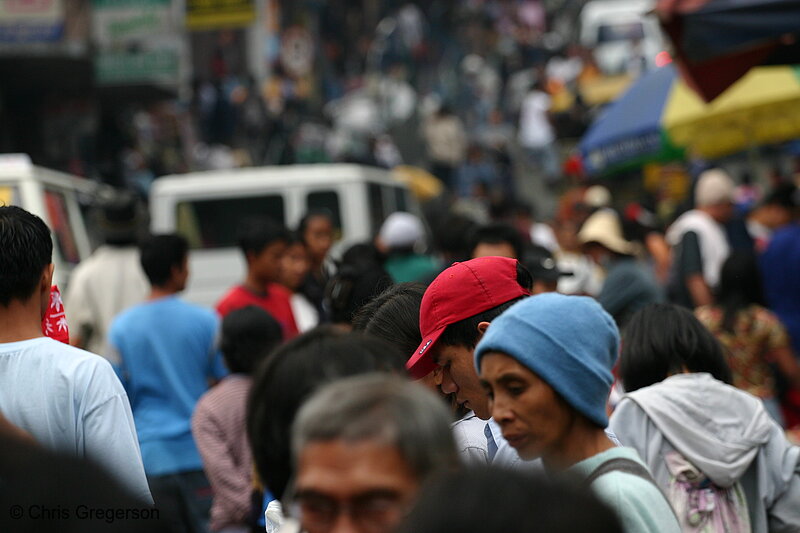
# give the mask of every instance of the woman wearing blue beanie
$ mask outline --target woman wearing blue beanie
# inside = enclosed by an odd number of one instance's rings
[[[672,509],[634,449],[615,446],[603,432],[608,423],[605,405],[613,382],[612,370],[619,352],[619,333],[613,319],[591,298],[554,294],[543,294],[522,300],[493,321],[475,350],[475,366],[489,395],[493,419],[501,426],[504,437],[524,460],[542,458],[545,467],[554,474],[563,472],[572,478],[580,480],[618,513],[627,532],[679,533],[680,527]]]

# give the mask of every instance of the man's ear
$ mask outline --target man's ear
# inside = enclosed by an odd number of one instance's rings
[[[483,321],[477,325],[478,335],[478,339],[476,340],[480,341],[480,340],[485,333],[488,328],[490,324],[489,322]]]
[[[49,296],[51,287],[53,283],[54,267],[54,263],[51,263],[45,267],[42,273],[42,277],[40,281],[41,290],[48,293]]]
[[[40,308],[41,316],[44,317],[49,307],[50,301],[50,293],[52,285],[54,269],[54,264],[51,263],[44,268],[39,282],[38,291],[40,302]]]

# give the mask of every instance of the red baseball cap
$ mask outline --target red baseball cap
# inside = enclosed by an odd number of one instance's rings
[[[436,365],[430,357],[430,352],[448,325],[458,322],[522,296],[531,295],[528,290],[520,286],[517,280],[517,259],[490,256],[473,259],[462,263],[455,263],[440,274],[430,285],[425,292],[420,306],[420,330],[423,341],[405,365],[413,379],[420,379],[435,369]]]

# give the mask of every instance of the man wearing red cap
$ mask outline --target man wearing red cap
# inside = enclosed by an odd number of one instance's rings
[[[502,438],[499,427],[491,420],[488,398],[480,382],[473,363],[473,354],[475,347],[491,321],[519,300],[530,295],[532,280],[530,273],[516,260],[502,257],[483,257],[452,265],[441,273],[426,290],[420,307],[420,329],[423,341],[407,362],[409,373],[416,379],[422,378],[438,366],[442,368],[442,390],[446,393],[455,393],[458,403],[472,410],[477,418],[488,421],[484,429],[487,442],[488,462],[511,464],[519,461],[518,457]]]

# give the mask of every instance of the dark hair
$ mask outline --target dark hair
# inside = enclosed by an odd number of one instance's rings
[[[793,183],[783,183],[776,186],[763,200],[763,205],[774,205],[790,209],[798,207],[798,189]]]
[[[414,507],[396,533],[473,533],[478,523],[483,533],[509,533],[539,531],[551,533],[571,533],[577,531],[590,531],[598,533],[622,533],[623,529],[616,514],[587,489],[570,485],[519,471],[482,467],[473,467],[436,477],[423,487]]]
[[[28,509],[38,506],[43,513],[22,512],[17,516],[9,512],[0,513],[0,531],[29,532],[56,531],[64,533],[161,533],[173,531],[165,513],[160,513],[148,502],[133,494],[105,469],[85,459],[61,452],[57,453],[11,438],[0,435],[0,480],[0,501],[14,504],[20,509]],[[112,520],[111,511],[115,509],[140,509],[139,519]],[[85,516],[74,510],[82,506],[89,510],[101,510],[105,513]]]
[[[401,283],[388,288],[361,308],[353,319],[353,326],[355,330],[360,330],[392,343],[408,356],[416,350],[422,339],[419,327],[419,309],[425,290],[425,285],[420,283]]]
[[[0,305],[7,307],[14,300],[27,301],[34,293],[46,267],[52,262],[53,245],[49,229],[42,219],[16,206],[0,206]]]
[[[233,373],[252,374],[260,361],[266,357],[282,340],[282,330],[280,324],[266,311],[260,307],[253,305],[234,310],[225,316],[222,322],[220,346],[227,368]]]
[[[461,261],[469,259],[471,255],[469,236],[476,226],[474,222],[465,216],[452,213],[450,213],[439,219],[433,226],[433,240],[436,248],[443,253],[450,259],[457,261]]]
[[[732,377],[721,346],[711,332],[705,328],[688,309],[669,304],[649,304],[632,315],[624,330],[619,369],[619,374],[626,391],[630,392],[659,382],[671,375],[686,371],[693,372],[707,372],[717,379],[726,383],[731,383]]]
[[[287,231],[286,236],[286,242],[288,246],[292,246],[298,244],[302,244],[305,248],[306,244],[304,240],[303,240],[302,236],[299,232],[295,231]]]
[[[256,372],[248,403],[248,419],[247,428],[254,459],[260,478],[277,499],[282,497],[292,473],[290,443],[290,429],[296,414],[304,401],[318,388],[339,378],[374,372],[387,372],[404,373],[406,357],[395,348],[379,339],[358,333],[348,333],[329,326],[317,328],[286,343],[273,352]]]
[[[760,274],[757,259],[754,253],[746,250],[734,250],[725,262],[721,270],[719,285],[717,289],[717,303],[724,309],[724,316],[722,325],[725,330],[732,333],[734,329],[737,314],[741,310],[753,304],[763,305],[763,295]]]
[[[188,241],[183,237],[176,234],[153,235],[142,243],[140,260],[144,271],[151,285],[156,286],[163,286],[172,278],[173,268],[181,268],[188,255]]]
[[[349,247],[343,254],[340,264],[367,266],[380,266],[385,259],[375,245],[371,243],[356,243]]]
[[[509,244],[512,248],[517,259],[522,258],[523,252],[523,241],[520,235],[515,228],[507,224],[501,223],[495,223],[478,227],[474,229],[470,236],[470,254],[474,253],[475,248],[480,244]]]
[[[482,322],[490,322],[496,318],[515,303],[527,296],[521,296],[470,317],[454,323],[447,326],[439,339],[440,345],[455,346],[465,346],[471,348],[475,347],[479,338],[478,325]],[[531,273],[519,263],[517,265],[517,281],[520,286],[529,291],[531,290],[533,279]]]
[[[335,223],[333,214],[330,210],[317,208],[307,211],[306,213],[301,219],[298,224],[297,231],[301,238],[305,239],[305,234],[309,224],[312,219],[321,217],[325,218],[333,224]]]
[[[244,220],[240,225],[238,229],[238,245],[246,257],[251,253],[256,254],[260,253],[266,247],[275,242],[288,242],[289,238],[288,232],[284,226],[266,217],[256,217]]]
[[[114,191],[113,195],[101,198],[98,202],[95,211],[96,223],[100,230],[105,244],[113,246],[129,246],[137,244],[139,227],[141,217],[140,212],[139,198],[135,193],[128,191]]]
[[[373,259],[371,252],[375,247],[357,244],[350,248],[344,255],[345,261],[340,264],[337,272],[329,281],[325,290],[325,301],[330,312],[331,322],[350,324],[356,312],[364,305],[387,288],[392,285],[392,279],[382,266],[377,263],[377,256]]]

